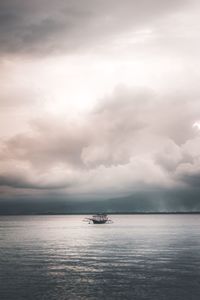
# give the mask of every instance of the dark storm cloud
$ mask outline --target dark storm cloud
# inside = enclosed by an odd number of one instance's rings
[[[183,174],[181,177],[182,180],[190,186],[199,188],[200,184],[200,170],[197,170],[199,171],[195,174]]]
[[[68,186],[67,183],[45,183],[47,184],[38,181],[34,179],[33,181],[26,176],[29,174],[19,174],[19,172],[14,173],[16,174],[2,174],[0,177],[0,186],[16,188],[21,189],[38,189],[36,190],[45,189],[49,190],[54,189],[60,189],[65,188]]]
[[[74,1],[70,0],[64,1],[60,0],[54,1],[37,0],[33,1],[18,0],[14,1],[10,0],[0,2],[0,53],[14,53],[19,52],[26,53],[30,53],[34,52],[40,54],[48,52],[57,52],[65,50],[75,50],[73,49],[87,46],[94,41],[121,32],[125,29],[142,27],[178,8],[183,6],[187,1],[174,0],[166,1],[153,0],[149,1],[145,0],[137,1],[126,0],[122,2],[112,0],[108,1],[102,0],[103,1],[94,0]]]

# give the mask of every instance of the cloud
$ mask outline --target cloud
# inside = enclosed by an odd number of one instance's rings
[[[129,28],[132,29],[142,28],[150,24],[156,20],[181,7],[188,2],[179,0],[173,1],[161,2],[157,0],[145,1],[147,0],[136,1],[126,0],[122,2],[113,0],[107,1],[104,0],[100,1],[94,0],[74,1],[70,0],[64,1],[59,0],[55,1],[37,0],[33,2],[22,0],[14,1],[9,0],[0,2],[0,51],[2,54],[9,53],[36,53],[40,55],[48,52],[73,51],[71,50],[87,47],[94,42],[104,40]]]
[[[15,189],[30,189],[36,190],[45,189],[49,190],[54,189],[54,190],[68,187],[74,180],[73,172],[65,169],[60,166],[55,167],[48,170],[44,170],[41,172],[40,170],[32,168],[29,162],[25,160],[21,161],[14,159],[10,159],[12,160],[7,160],[1,161],[0,184],[1,187],[11,187]]]
[[[177,178],[185,183],[190,187],[199,189],[200,179],[200,151],[199,153],[200,137],[198,136],[194,138],[187,141],[182,147],[183,153],[186,157],[186,161],[183,163],[177,166],[176,173]]]
[[[0,4],[0,64],[1,72],[0,95],[0,202],[6,199],[47,199],[65,201],[95,199],[113,199],[119,208],[125,200],[127,207],[138,208],[141,200],[143,207],[149,207],[157,202],[160,210],[172,206],[188,208],[192,196],[191,209],[198,207],[200,168],[200,133],[198,125],[200,120],[199,83],[199,45],[198,41],[199,23],[199,1],[177,0],[173,1],[145,0],[137,1],[91,0],[77,1],[67,0],[49,1],[2,0]]]
[[[31,190],[30,195],[37,194],[40,189],[44,190],[43,195],[48,195],[50,190],[55,191],[61,198],[65,195],[77,198],[91,197],[106,198],[129,195],[150,190],[170,191],[187,188],[191,189],[193,186],[197,186],[200,174],[198,146],[200,133],[192,125],[198,118],[200,105],[197,97],[191,95],[190,99],[181,94],[176,96],[159,94],[147,89],[136,89],[120,86],[110,96],[103,99],[99,105],[82,120],[72,123],[63,118],[50,118],[49,116],[32,121],[30,132],[17,135],[2,142],[0,154],[1,161],[0,166],[0,186],[12,189]]]

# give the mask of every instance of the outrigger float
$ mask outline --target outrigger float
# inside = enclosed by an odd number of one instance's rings
[[[97,215],[93,215],[93,216],[88,218],[87,216],[83,221],[86,222],[90,223],[89,224],[93,223],[94,224],[107,224],[105,223],[109,224],[114,222],[110,219],[108,217],[106,214],[95,214]]]

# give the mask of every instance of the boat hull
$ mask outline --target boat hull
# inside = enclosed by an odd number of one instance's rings
[[[93,224],[105,224],[107,221],[108,220],[92,220]]]

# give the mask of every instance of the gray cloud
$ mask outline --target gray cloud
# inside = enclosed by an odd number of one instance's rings
[[[198,170],[198,171],[195,175],[195,173],[190,174],[192,173],[189,174],[185,173],[187,174],[182,174],[181,179],[182,180],[190,186],[195,187],[199,189],[200,183],[200,170]]]
[[[12,157],[16,157],[20,160],[29,160],[31,164],[39,168],[46,167],[64,162],[64,163],[75,166],[79,166],[81,162],[80,158],[81,150],[87,142],[87,137],[81,136],[81,130],[74,135],[73,134],[73,129],[75,132],[76,128],[67,128],[67,125],[64,121],[64,124],[57,124],[45,122],[41,128],[40,124],[36,124],[40,127],[35,132],[28,134],[22,134],[12,138],[7,142],[7,148],[6,146],[5,156],[12,158]]]
[[[94,41],[100,41],[110,36],[128,29],[144,27],[167,14],[175,9],[183,6],[188,1],[179,1],[181,0],[162,2],[157,0],[145,1],[147,0],[137,1],[132,1],[128,0],[122,1],[100,1],[94,0],[74,1],[70,0],[64,1],[60,0],[56,1],[36,0],[31,2],[22,0],[14,1],[7,0],[0,3],[0,49],[1,53],[36,53],[40,54],[48,52],[57,52],[65,50],[72,50],[86,47]]]
[[[45,189],[59,189],[64,188],[68,185],[65,183],[66,184],[63,183],[55,184],[51,182],[46,184],[38,181],[35,182],[28,179],[25,175],[26,174],[19,174],[19,172],[15,173],[17,174],[4,174],[0,176],[0,186],[4,186],[21,189],[38,189],[36,190]]]
[[[200,181],[200,137],[199,49],[199,3],[195,0],[174,1],[146,0],[137,1],[93,0],[76,1],[68,0],[48,1],[2,0],[0,4],[0,65],[1,71],[0,94],[0,209],[9,210],[9,203],[14,211],[29,210],[28,205],[31,203],[42,210],[47,206],[53,209],[84,209],[84,205],[92,210],[106,208],[120,211],[129,210],[199,210]],[[93,104],[93,111],[78,115],[84,105],[87,109]],[[21,205],[18,209],[14,201]],[[112,93],[113,86],[118,86]],[[119,85],[120,81],[126,85]]]
[[[59,193],[61,198],[66,194],[72,198],[97,197],[104,198],[129,195],[150,190],[170,191],[197,186],[200,174],[198,145],[200,132],[191,126],[199,118],[199,101],[197,96],[191,95],[190,99],[181,94],[175,97],[171,95],[162,95],[145,89],[139,90],[123,87],[118,87],[111,96],[104,99],[87,117],[83,122],[71,124],[65,119],[50,118],[38,119],[32,122],[32,128],[30,132],[18,135],[2,143],[0,156],[1,160],[0,185],[12,188],[36,190],[46,189],[46,194],[50,190],[57,190],[57,198]]]

